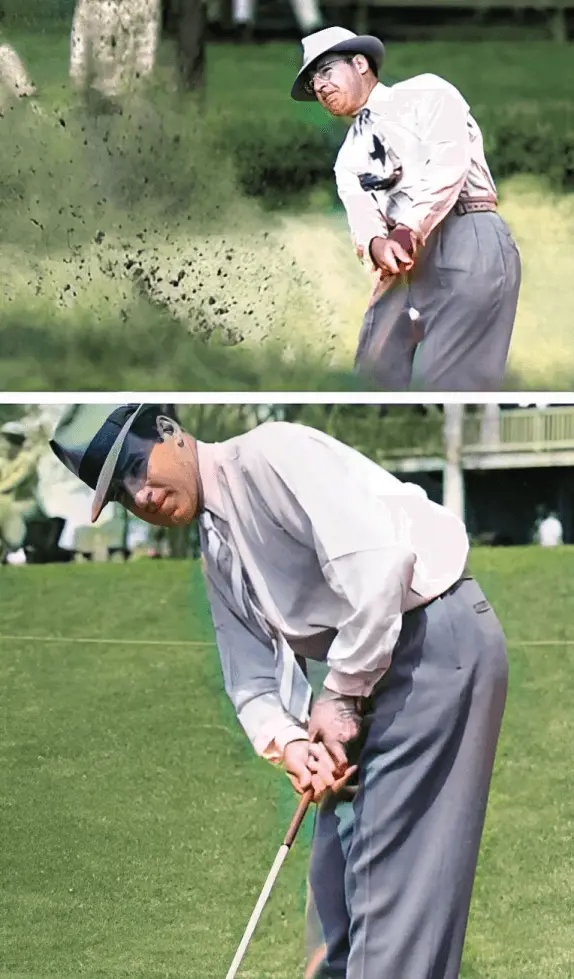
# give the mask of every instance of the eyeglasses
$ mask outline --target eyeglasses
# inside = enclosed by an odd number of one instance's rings
[[[313,95],[315,92],[315,81],[327,82],[330,81],[337,67],[343,64],[351,64],[355,56],[354,56],[341,57],[328,62],[309,72],[305,81],[305,89],[307,93]]]

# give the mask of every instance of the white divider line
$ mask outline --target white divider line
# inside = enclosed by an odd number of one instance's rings
[[[574,645],[574,640],[546,640],[524,641],[508,640],[506,644],[510,647],[517,646],[530,646],[534,647],[539,646],[555,646]]]
[[[187,646],[200,647],[217,645],[213,640],[198,641],[184,640],[157,640],[87,637],[32,636],[28,635],[0,635],[0,641],[18,641],[68,643],[86,644],[123,645],[152,646]],[[574,640],[521,640],[507,639],[507,647],[526,646],[530,647],[549,646],[567,646],[574,645]]]
[[[147,640],[111,638],[39,636],[21,635],[0,635],[0,641],[19,641],[88,644],[121,645],[154,646],[193,646],[197,647],[208,646],[215,646],[214,642],[209,640],[201,641],[171,640]]]

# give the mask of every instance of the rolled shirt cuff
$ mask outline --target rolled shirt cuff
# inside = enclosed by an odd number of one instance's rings
[[[308,734],[306,729],[296,724],[292,724],[277,732],[274,737],[263,750],[259,752],[262,757],[274,764],[280,764],[282,760],[284,750],[287,744],[293,741],[300,740],[309,740]]]
[[[346,674],[331,668],[324,681],[324,687],[343,696],[358,697],[366,697],[370,695],[375,685],[385,671],[383,670],[376,673],[368,673]]]

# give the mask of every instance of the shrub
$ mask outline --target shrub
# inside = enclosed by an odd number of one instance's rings
[[[503,104],[497,107],[482,106],[477,109],[476,116],[483,130],[487,157],[495,177],[500,178],[519,173],[531,173],[548,178],[556,189],[565,190],[574,188],[574,103],[525,103]]]
[[[226,148],[234,161],[240,186],[247,195],[268,199],[271,204],[287,202],[317,184],[333,181],[332,167],[339,147],[344,137],[344,128],[334,123],[321,128],[286,117],[270,123],[269,118],[221,120],[218,124],[221,146]],[[476,107],[475,115],[483,131],[487,159],[496,180],[521,173],[530,173],[546,177],[557,190],[574,189],[574,105],[570,103],[535,103],[529,102]]]

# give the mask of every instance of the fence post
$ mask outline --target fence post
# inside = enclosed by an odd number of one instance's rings
[[[483,447],[495,448],[499,446],[500,442],[500,428],[501,424],[500,407],[498,404],[485,404],[481,422],[480,437],[480,441]]]
[[[462,520],[464,520],[465,502],[464,479],[462,460],[464,415],[464,406],[460,404],[444,404],[444,443],[445,459],[443,479],[443,505]]]
[[[368,26],[369,18],[368,0],[357,0],[355,16],[355,33],[359,35],[368,34],[369,32]]]
[[[554,9],[550,12],[549,23],[551,37],[554,42],[562,44],[568,42],[568,29],[567,25],[566,12],[562,6]]]

